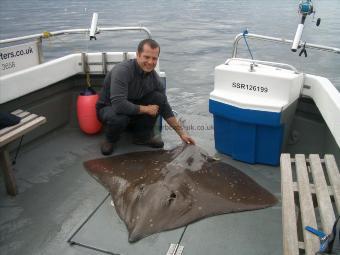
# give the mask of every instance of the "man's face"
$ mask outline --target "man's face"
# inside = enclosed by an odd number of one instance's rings
[[[159,48],[155,48],[153,49],[147,44],[146,43],[143,47],[143,51],[140,53],[137,52],[137,62],[142,70],[145,72],[149,72],[153,71],[156,66],[158,60],[159,54]]]

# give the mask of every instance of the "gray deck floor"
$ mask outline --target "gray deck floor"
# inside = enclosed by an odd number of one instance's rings
[[[107,193],[104,188],[88,175],[82,166],[82,162],[88,159],[100,157],[99,146],[102,136],[86,136],[77,129],[63,128],[36,141],[26,146],[21,150],[15,166],[15,173],[19,190],[18,196],[12,197],[6,195],[2,179],[0,186],[0,250],[2,255],[28,254],[103,254],[103,253],[78,246],[70,246],[66,241],[105,197]],[[208,218],[190,225],[186,228],[181,243],[184,247],[184,255],[205,254],[282,254],[281,204],[279,202],[276,206],[262,210],[217,216]],[[74,238],[74,240],[119,254],[166,254],[170,244],[178,241],[183,232],[184,228],[153,235],[132,245],[127,242],[127,235],[125,227],[118,217],[107,200]],[[223,160],[240,169],[273,193],[280,199],[280,175],[279,168],[259,165],[250,165],[235,161],[226,156],[217,155]],[[210,154],[214,154],[212,132],[207,132],[198,136],[197,143],[205,148]],[[163,136],[167,149],[181,143],[172,131],[164,131]],[[125,138],[118,145],[117,154],[136,150],[145,150],[145,148],[131,145]]]

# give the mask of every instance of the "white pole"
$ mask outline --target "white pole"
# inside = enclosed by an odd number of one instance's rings
[[[296,52],[299,45],[303,30],[304,26],[304,24],[298,24],[298,25],[295,36],[293,42],[291,50],[294,52]]]
[[[90,32],[89,37],[90,35],[90,40],[92,39],[96,39],[95,35],[97,31],[98,14],[99,13],[93,13],[92,24],[91,22]]]

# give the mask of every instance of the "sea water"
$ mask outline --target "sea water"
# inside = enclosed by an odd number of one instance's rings
[[[165,1],[115,0],[80,1],[24,0],[0,0],[0,23],[1,39],[58,30],[90,27],[93,11],[99,14],[98,27],[129,26],[144,26],[151,30],[152,36],[161,44],[160,67],[167,74],[167,91],[169,100],[173,108],[183,116],[195,116],[203,129],[207,131],[211,122],[211,116],[208,111],[208,103],[209,93],[213,90],[214,74],[214,67],[224,62],[227,58],[231,57],[234,37],[246,29],[252,33],[289,39],[293,39],[300,18],[298,12],[298,1],[266,0],[257,1],[245,0],[192,0],[188,1],[178,0]],[[340,54],[308,50],[308,57],[299,57],[297,53],[291,52],[290,45],[279,45],[268,42],[257,42],[249,39],[250,49],[255,59],[287,63],[304,72],[327,77],[340,90]],[[44,40],[43,44],[45,61],[74,52],[117,51],[135,51],[138,42],[147,36],[142,32],[106,32],[97,35],[97,40],[89,41],[88,37],[84,35],[61,36]],[[340,0],[314,0],[316,14],[314,18],[321,17],[321,24],[318,28],[310,15],[306,21],[302,39],[310,43],[326,45],[340,48]],[[242,40],[240,44],[239,57],[251,57]]]

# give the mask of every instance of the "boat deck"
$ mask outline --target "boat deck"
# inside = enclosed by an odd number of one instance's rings
[[[124,223],[119,219],[111,205],[106,190],[91,177],[84,169],[82,165],[83,161],[101,156],[99,149],[99,144],[102,139],[102,135],[90,136],[84,135],[76,128],[64,127],[28,144],[21,149],[14,169],[18,187],[19,194],[14,197],[8,196],[5,191],[5,187],[2,179],[0,189],[0,246],[1,254],[103,254],[103,252],[76,245],[70,245],[67,241],[95,209],[99,207],[89,220],[72,239],[72,241],[107,251],[112,254],[147,254],[152,255],[167,254],[170,244],[179,242],[184,247],[183,254],[189,255],[200,254],[282,254],[282,233],[280,191],[280,174],[279,167],[272,167],[260,165],[250,165],[235,161],[226,156],[218,155],[223,161],[231,164],[247,174],[273,193],[279,199],[279,203],[273,207],[261,210],[223,215],[207,218],[182,228],[153,235],[143,239],[135,244],[128,244],[127,232]],[[128,142],[129,137],[125,136],[117,146],[116,154],[139,150],[145,150],[149,148],[135,146]],[[164,130],[163,137],[167,149],[180,143],[174,132]],[[196,142],[200,145],[209,144],[205,149],[214,155],[213,142],[209,138],[212,132]],[[104,203],[99,206],[104,199]]]

